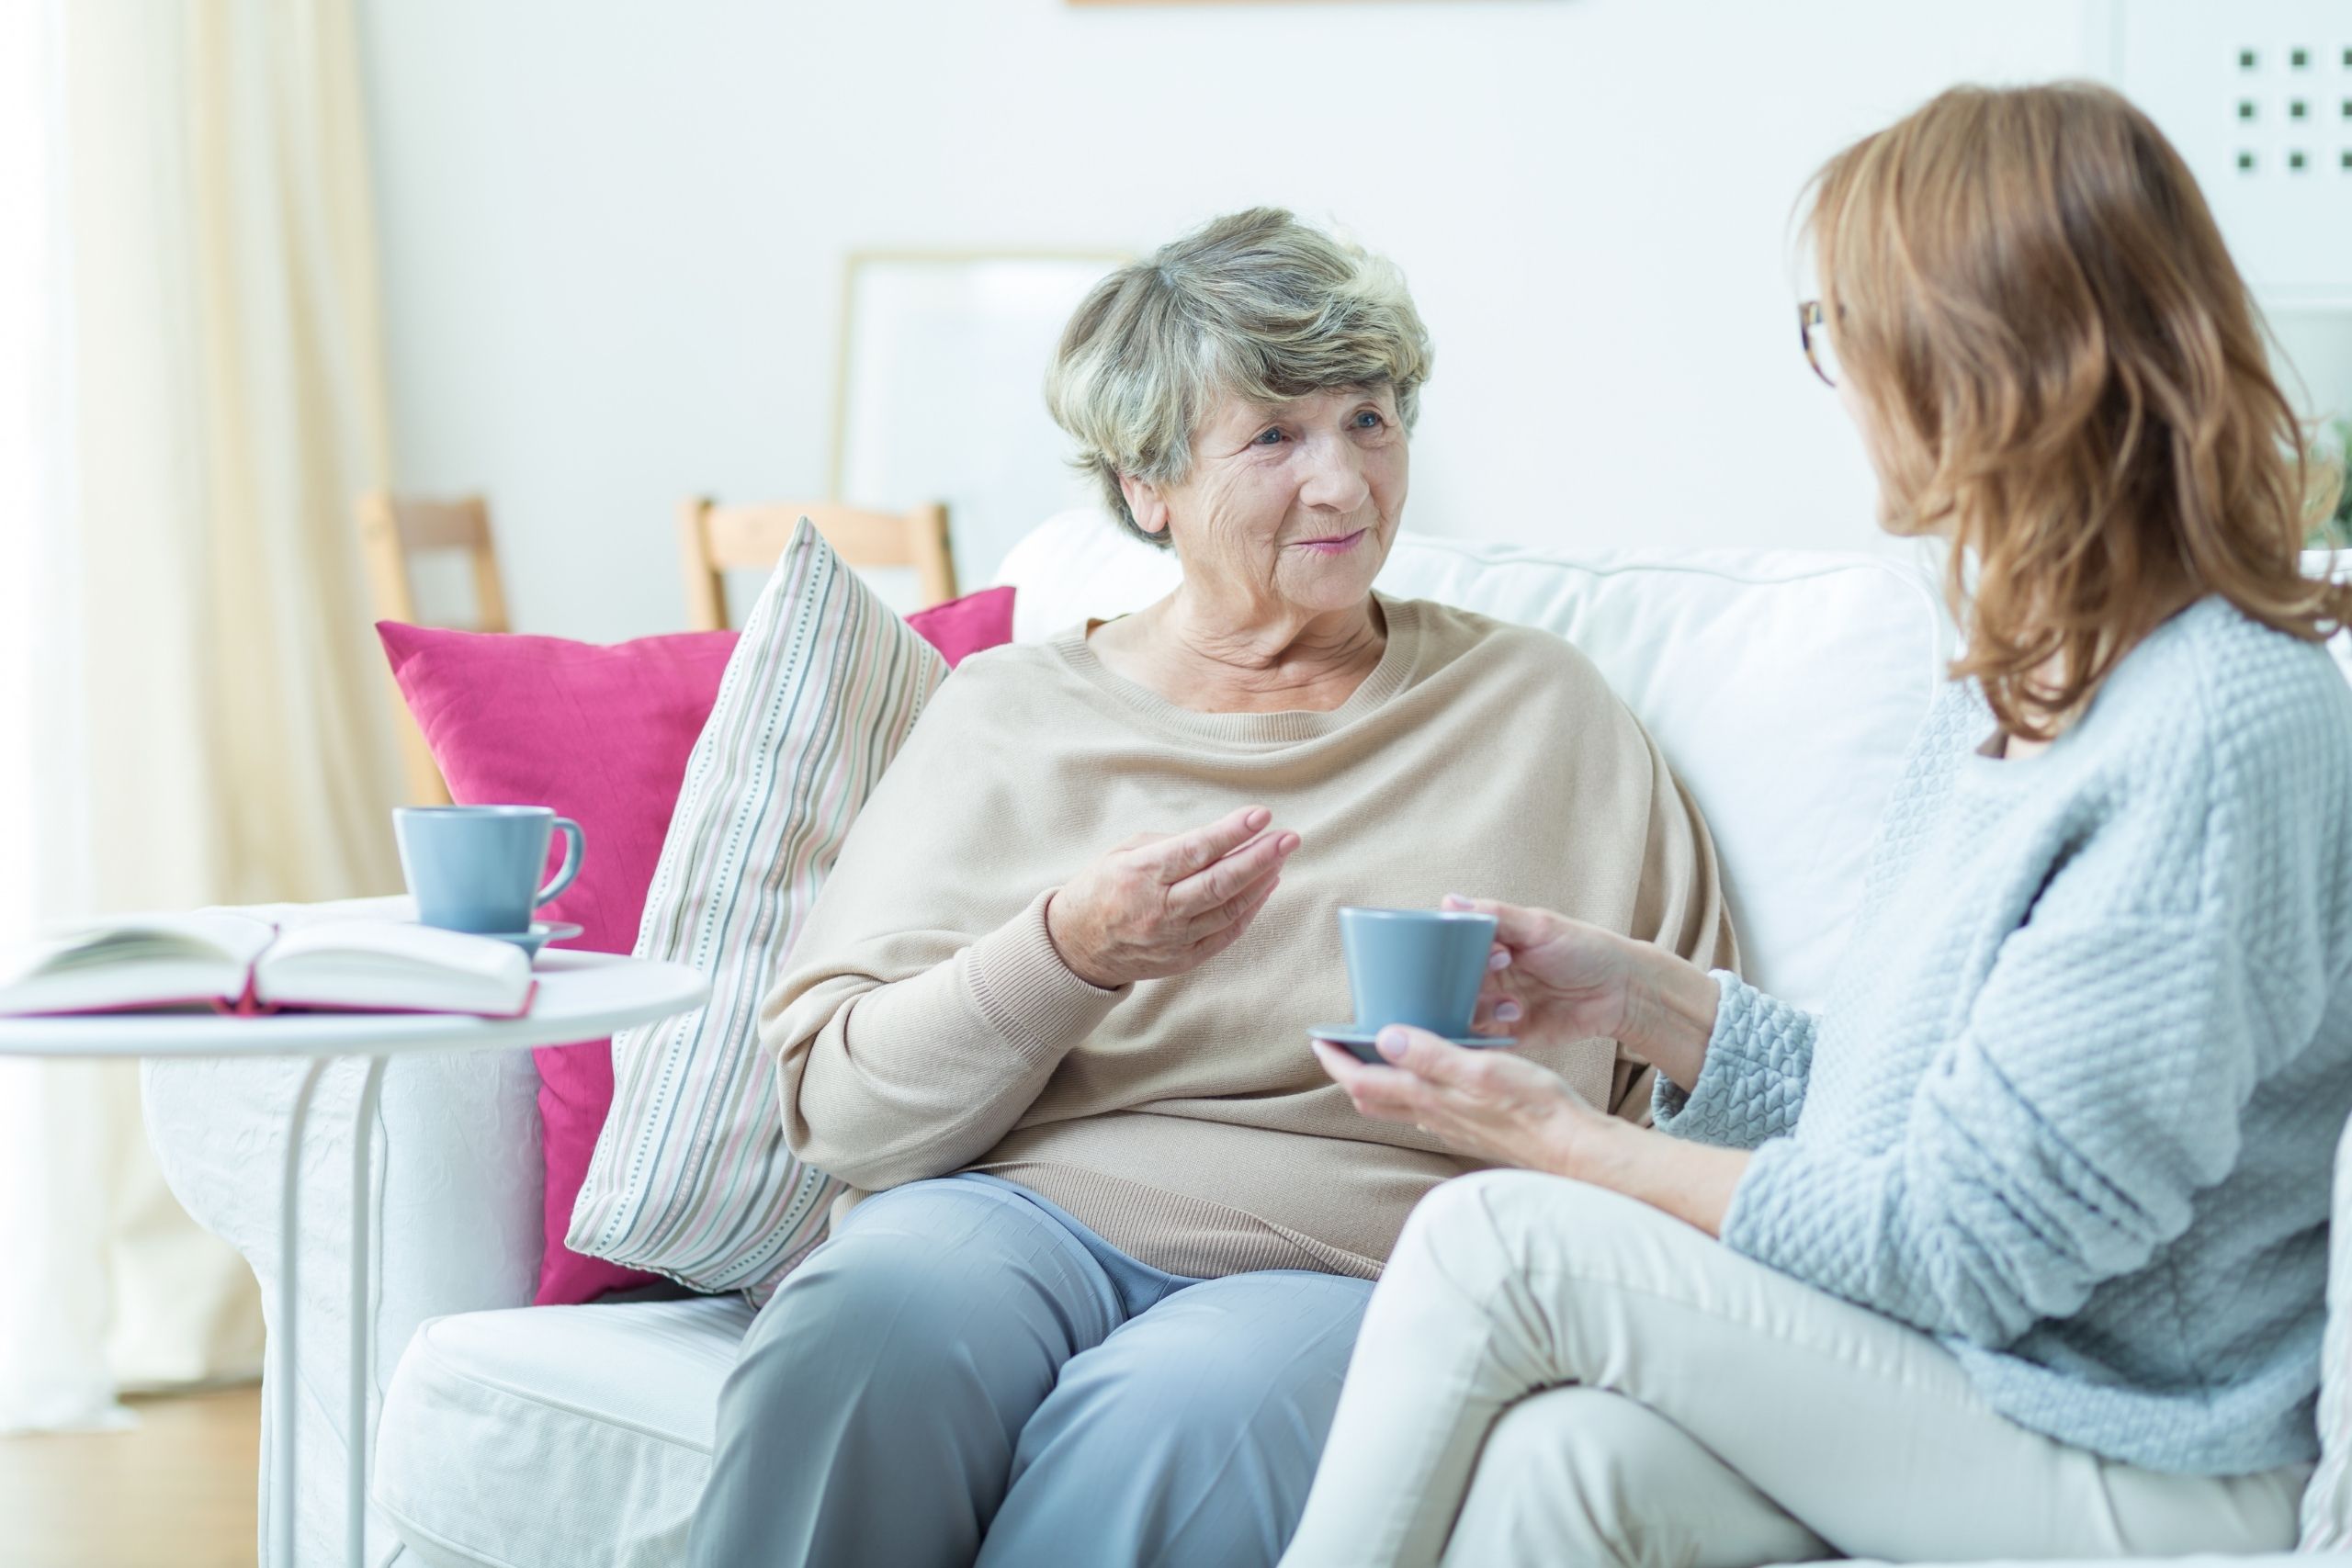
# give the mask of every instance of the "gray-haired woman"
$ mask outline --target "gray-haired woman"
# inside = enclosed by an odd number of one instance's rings
[[[1416,1200],[1475,1165],[1415,1130],[1363,1121],[1316,1065],[1306,1032],[1350,1010],[1334,913],[1342,904],[1430,905],[1463,882],[1659,942],[1698,964],[1728,964],[1733,948],[1706,829],[1648,739],[1581,657],[1555,637],[1372,592],[1407,499],[1408,434],[1431,353],[1396,269],[1272,209],[1223,219],[1107,279],[1077,311],[1052,371],[1049,398],[1122,525],[1182,559],[1182,586],[1143,613],[970,659],[943,688],[865,808],[762,1018],[781,1069],[790,1146],[854,1186],[829,1240],[762,1311],[721,1400],[713,1477],[693,1528],[699,1564],[1272,1563],[1293,1530],[1324,1440],[1365,1298]],[[1649,1070],[1592,1040],[1532,1054],[1597,1103],[1640,1114]]]

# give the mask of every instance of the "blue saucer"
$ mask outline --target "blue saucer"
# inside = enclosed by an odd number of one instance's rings
[[[1319,1040],[1344,1046],[1360,1060],[1368,1063],[1385,1063],[1374,1047],[1379,1031],[1351,1023],[1342,1025],[1316,1026],[1308,1031],[1309,1040]],[[1452,1044],[1473,1049],[1509,1047],[1516,1043],[1515,1037],[1483,1035],[1445,1036]]]
[[[550,942],[568,941],[582,934],[582,927],[573,922],[535,922],[526,931],[482,933],[499,941],[507,942],[523,949],[529,957],[536,959],[541,947]]]

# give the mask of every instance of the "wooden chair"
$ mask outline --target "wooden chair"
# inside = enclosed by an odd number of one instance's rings
[[[410,558],[422,553],[462,551],[469,558],[476,605],[474,621],[459,629],[503,633],[510,629],[485,499],[476,494],[446,502],[397,496],[375,490],[357,496],[354,508],[376,617],[421,625],[410,570]],[[447,804],[451,798],[420,730],[396,693],[395,709],[411,801],[420,805]]]
[[[830,502],[720,505],[705,497],[681,502],[679,519],[690,626],[696,630],[725,630],[729,624],[723,573],[733,569],[771,570],[801,517],[806,515],[845,563],[854,568],[912,568],[916,574],[922,608],[957,596],[945,505],[927,502],[901,514],[866,511]]]

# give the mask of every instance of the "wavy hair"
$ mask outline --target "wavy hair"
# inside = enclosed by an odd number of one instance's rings
[[[1072,314],[1047,377],[1046,395],[1051,415],[1080,445],[1073,465],[1095,479],[1111,513],[1129,534],[1165,549],[1172,541],[1137,527],[1120,483],[1122,474],[1163,483],[1181,482],[1190,470],[1194,426],[1221,395],[1266,403],[1342,388],[1387,386],[1408,434],[1434,357],[1431,344],[1397,268],[1385,259],[1300,221],[1283,209],[1258,208],[1223,216],[1102,279]]]
[[[2331,508],[2338,476],[2306,466],[2302,428],[2268,367],[2264,327],[2190,171],[2153,123],[2119,94],[2098,85],[2070,83],[2011,89],[1956,88],[1834,156],[1813,180],[1806,219],[1837,360],[1860,396],[1890,531],[1940,536],[1951,543],[1946,596],[1969,634],[1951,673],[1977,679],[2001,725],[2025,739],[2047,739],[2087,704],[2124,653],[2175,610],[2209,592],[2283,633],[2320,641],[2352,616],[2352,588],[2307,579],[2299,557],[2309,522]]]

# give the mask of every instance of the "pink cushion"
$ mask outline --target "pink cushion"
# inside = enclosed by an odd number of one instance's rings
[[[630,952],[690,752],[713,704],[737,635],[732,631],[667,635],[604,647],[541,637],[467,633],[385,621],[377,625],[395,678],[456,802],[542,804],[582,823],[588,849],[576,882],[540,911],[542,919],[578,921],[583,933],[565,945],[616,953]],[[545,1171],[544,1238],[537,1303],[575,1304],[651,1279],[563,1246],[574,1201],[613,1095],[609,1048],[602,1043],[537,1049]],[[989,589],[907,617],[952,665],[969,653],[1011,641],[1012,588]]]
[[[1012,637],[1014,587],[1008,585],[985,589],[908,615],[907,623],[937,649],[951,670],[970,654],[1009,643]]]

